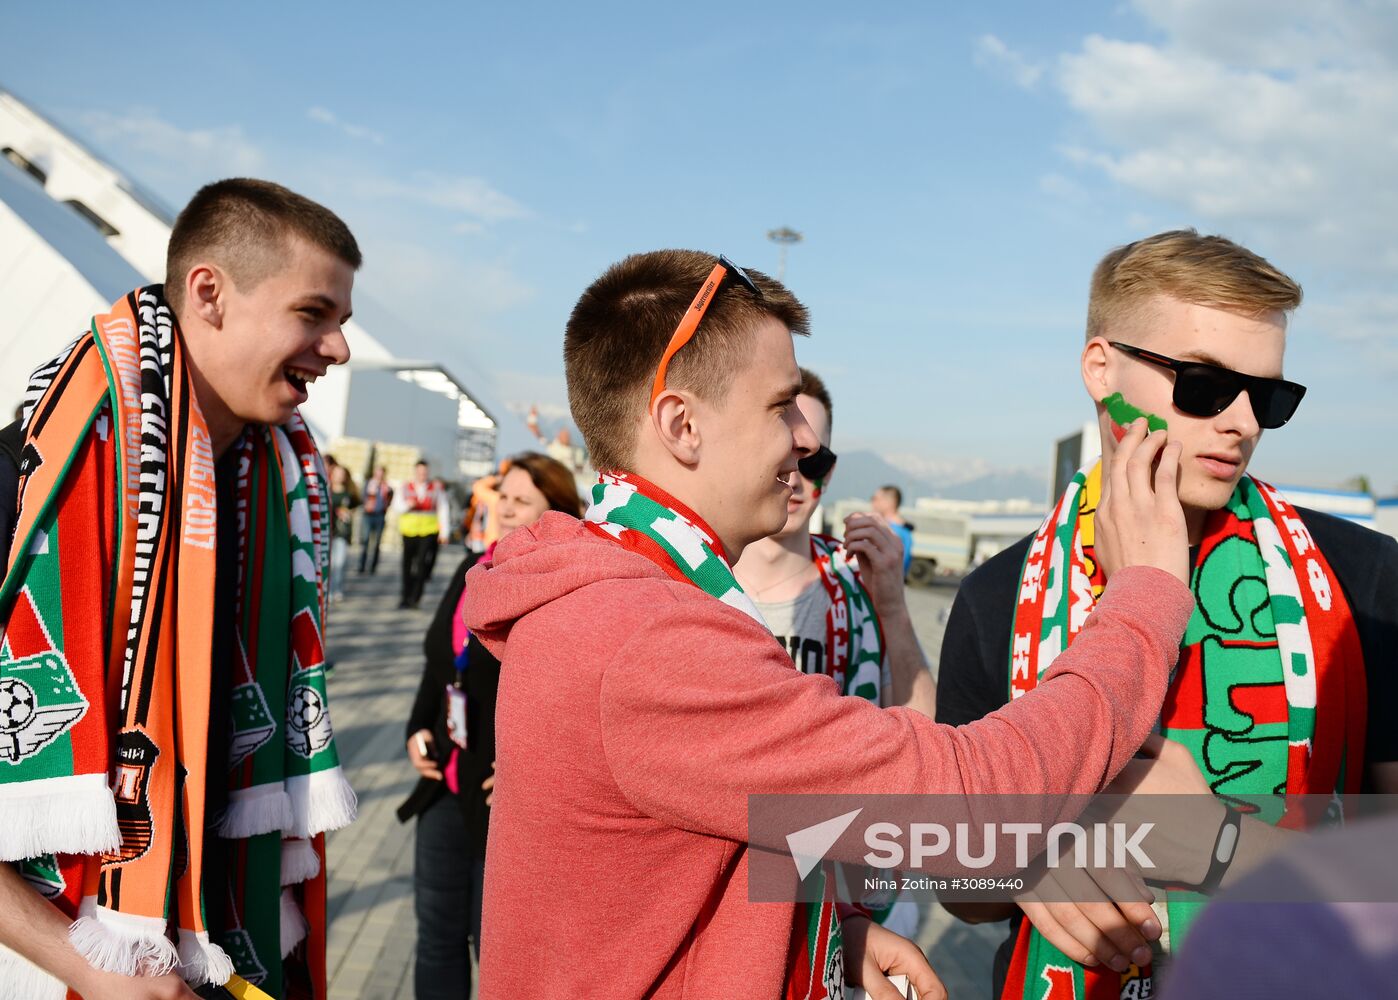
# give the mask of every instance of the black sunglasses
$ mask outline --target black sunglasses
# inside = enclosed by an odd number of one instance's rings
[[[1181,361],[1119,342],[1109,342],[1111,346],[1141,360],[1171,370],[1174,374],[1173,405],[1184,413],[1201,417],[1215,416],[1228,408],[1241,392],[1247,391],[1255,417],[1262,428],[1275,429],[1285,425],[1294,414],[1306,392],[1306,387],[1290,381],[1249,375],[1216,365],[1193,361]]]
[[[837,455],[828,448],[822,444],[819,450],[798,460],[798,468],[802,476],[811,481],[822,480],[830,473],[837,459]]]

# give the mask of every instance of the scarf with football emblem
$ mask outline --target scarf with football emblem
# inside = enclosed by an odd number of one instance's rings
[[[651,560],[675,580],[694,585],[708,595],[736,609],[766,627],[760,612],[735,579],[720,540],[699,516],[659,488],[636,475],[623,472],[603,472],[592,491],[592,503],[584,517],[589,529]],[[787,1000],[816,1000],[839,995],[844,983],[841,927],[835,908],[833,879],[827,879],[824,866],[817,866],[808,877],[802,893],[822,903],[797,903],[796,924],[787,961]]]
[[[1245,475],[1226,506],[1209,514],[1190,580],[1196,604],[1162,710],[1162,735],[1188,747],[1213,790],[1220,795],[1309,795],[1358,792],[1363,760],[1366,695],[1363,655],[1352,614],[1339,583],[1296,511],[1270,486]],[[1080,631],[1107,582],[1094,557],[1094,520],[1101,493],[1101,464],[1078,473],[1031,542],[1018,589],[1009,667],[1010,697],[1026,694]],[[1101,1000],[1153,995],[1154,984],[1150,965],[1121,973],[1074,963],[1022,919],[1003,997],[1007,1000]],[[1206,898],[1196,893],[1167,889],[1165,903],[1172,950],[1180,945]],[[1292,812],[1263,818],[1286,825],[1303,825]]]
[[[94,320],[90,331],[31,377],[23,422],[18,521],[0,596],[0,808],[0,861],[17,862],[25,879],[73,919],[69,940],[95,967],[129,976],[177,972],[192,984],[223,983],[234,970],[272,993],[325,997],[323,832],[350,822],[356,801],[338,765],[325,695],[323,636],[329,539],[326,479],[318,453],[298,414],[284,427],[248,427],[238,443],[238,635],[229,758],[208,760],[209,715],[226,695],[209,690],[217,529],[216,455],[192,386],[181,339],[159,285],[133,291]],[[211,767],[230,768],[228,805],[216,828],[233,842],[229,885],[209,886],[203,879],[206,779]],[[0,995],[63,997],[64,986],[14,954],[0,948]],[[222,907],[229,933],[211,941],[206,918],[208,906]]]

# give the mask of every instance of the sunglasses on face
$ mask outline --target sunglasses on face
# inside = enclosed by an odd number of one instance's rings
[[[819,450],[798,460],[798,468],[802,476],[811,481],[823,480],[829,475],[837,459],[836,454],[823,444]]]
[[[1173,405],[1186,414],[1201,417],[1215,416],[1229,407],[1241,392],[1247,391],[1254,414],[1261,429],[1274,429],[1285,425],[1294,414],[1306,392],[1306,387],[1290,381],[1249,375],[1216,365],[1193,361],[1182,361],[1119,342],[1109,342],[1111,346],[1145,362],[1171,370],[1174,374]]]
[[[652,405],[664,389],[668,365],[675,354],[692,339],[700,322],[713,301],[727,284],[736,281],[759,299],[763,294],[746,272],[721,254],[716,264],[691,303],[671,337],[656,371],[651,399]]]

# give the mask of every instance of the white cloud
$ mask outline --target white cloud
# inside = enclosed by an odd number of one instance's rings
[[[367,127],[342,121],[331,111],[321,106],[313,106],[307,110],[307,116],[310,120],[339,129],[342,133],[351,138],[370,142],[376,145],[384,145],[385,139],[382,134]]]
[[[974,52],[975,65],[1001,75],[1023,89],[1034,89],[1043,74],[1043,67],[1032,63],[993,34],[984,34],[977,39]]]
[[[1092,35],[1058,61],[1054,81],[1069,107],[1089,125],[1092,138],[1061,150],[1068,163],[1106,176],[1124,188],[1185,212],[1198,226],[1216,229],[1259,248],[1286,269],[1326,287],[1344,287],[1344,298],[1314,299],[1307,310],[1319,327],[1338,337],[1398,340],[1398,313],[1387,290],[1398,276],[1392,229],[1398,205],[1398,12],[1390,5],[1351,0],[1134,0],[1133,6],[1160,38],[1149,43]]]
[[[452,176],[420,170],[408,180],[377,178],[362,182],[357,193],[363,198],[385,198],[421,204],[467,216],[470,220],[486,224],[529,217],[530,213],[523,205],[482,178],[473,176]]]
[[[99,145],[155,159],[162,167],[175,167],[181,173],[205,178],[256,174],[263,168],[267,157],[245,134],[241,126],[231,125],[191,129],[183,128],[162,118],[152,111],[137,109],[123,115],[102,111],[87,111],[77,114],[78,121]]]

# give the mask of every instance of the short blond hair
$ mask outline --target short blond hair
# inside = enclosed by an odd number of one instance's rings
[[[1167,231],[1112,250],[1098,263],[1091,281],[1086,337],[1103,336],[1109,327],[1131,317],[1154,296],[1166,295],[1184,302],[1259,316],[1272,312],[1290,313],[1300,305],[1303,293],[1299,284],[1260,256],[1220,235],[1201,236],[1193,229]]]

